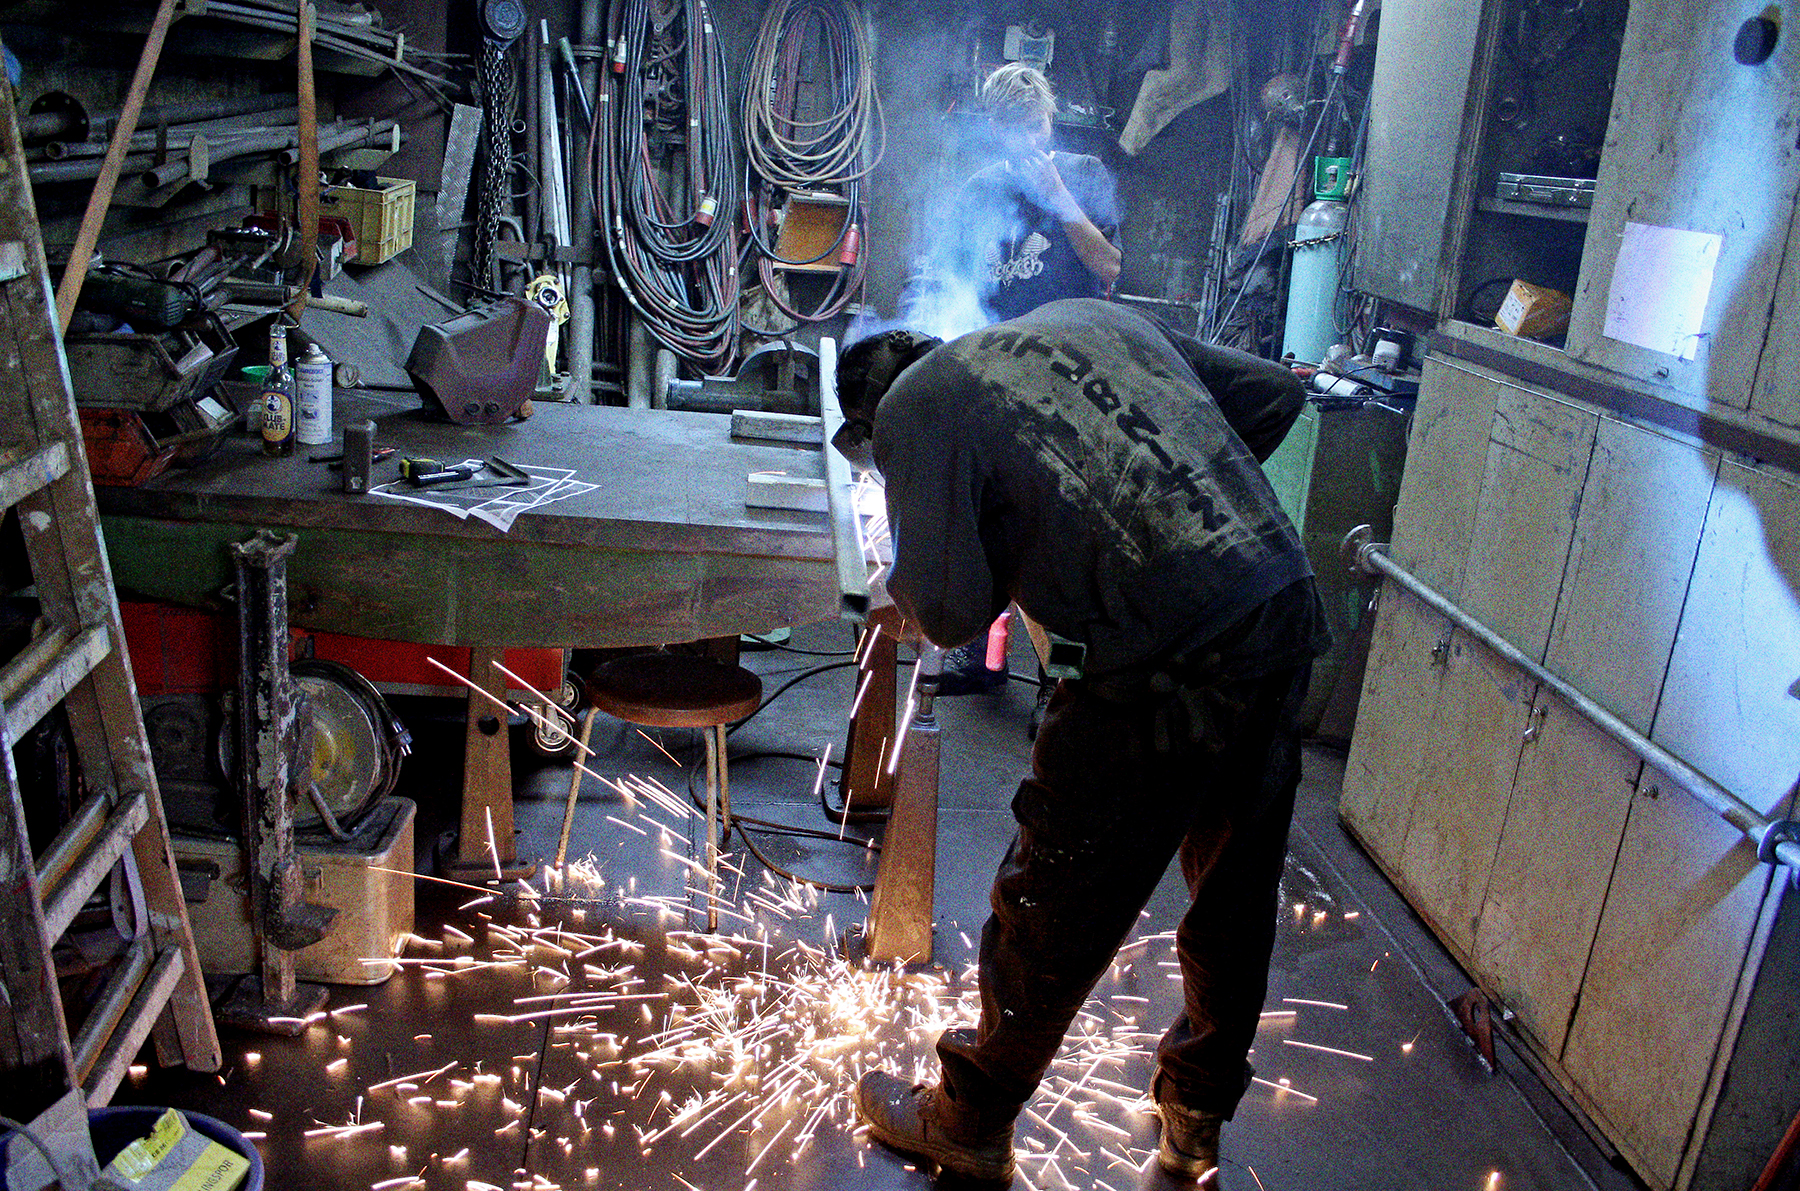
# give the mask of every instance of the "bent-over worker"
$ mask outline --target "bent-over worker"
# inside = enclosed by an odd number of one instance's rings
[[[916,1087],[877,1069],[861,1077],[857,1105],[877,1140],[971,1178],[1006,1179],[1013,1175],[1012,1124],[1052,1062],[1067,1029],[1132,928],[1170,861],[1178,853],[1193,900],[1176,933],[1186,1008],[1159,1044],[1152,1092],[1162,1123],[1161,1166],[1191,1180],[1216,1170],[1220,1129],[1249,1085],[1248,1054],[1262,1007],[1276,926],[1277,890],[1299,771],[1297,717],[1313,661],[1328,640],[1308,561],[1258,464],[1278,446],[1303,405],[1302,385],[1279,365],[1181,336],[1109,302],[1072,298],[945,343],[903,330],[869,338],[846,351],[838,375],[846,421],[835,442],[848,457],[883,474],[895,556],[886,588],[900,611],[933,642],[953,647],[981,632],[1010,600],[1047,631],[1086,646],[1084,675],[1059,684],[1012,807],[1019,827],[994,883],[980,950],[981,1022],[940,1036],[941,1082]]]

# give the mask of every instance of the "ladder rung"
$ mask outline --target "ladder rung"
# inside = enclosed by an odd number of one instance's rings
[[[185,969],[181,949],[172,948],[158,956],[148,975],[139,986],[119,1024],[104,1042],[90,1074],[81,1082],[89,1107],[103,1106],[108,1102],[169,1000]]]
[[[21,457],[0,464],[0,512],[11,507],[65,475],[69,469],[69,454],[65,444],[59,441],[50,443]]]
[[[131,943],[119,960],[101,995],[73,1042],[76,1083],[84,1081],[92,1069],[101,1049],[120,1024],[151,968],[154,952],[150,935],[146,933]]]
[[[0,703],[5,706],[7,739],[19,742],[33,727],[110,653],[110,638],[105,624],[90,626],[70,638],[65,630],[54,629],[36,639],[0,670]]]
[[[47,852],[46,857],[67,868],[67,874],[54,888],[42,890],[43,912],[47,937],[52,942],[61,937],[89,897],[130,845],[133,838],[148,822],[148,801],[142,790],[128,796],[108,817],[86,846],[64,847],[64,838],[85,827],[92,833],[92,819],[86,806]]]

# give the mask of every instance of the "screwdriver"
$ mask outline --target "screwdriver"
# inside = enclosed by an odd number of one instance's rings
[[[470,479],[481,469],[481,464],[447,464],[435,459],[418,457],[403,457],[400,466],[401,476],[415,486],[421,486]]]

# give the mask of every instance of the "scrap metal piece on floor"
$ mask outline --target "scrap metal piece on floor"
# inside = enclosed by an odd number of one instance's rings
[[[271,996],[272,989],[266,989],[262,976],[251,974],[239,979],[228,997],[215,1007],[215,1017],[220,1024],[255,1032],[296,1038],[310,1026],[309,1018],[322,1010],[327,998],[327,991],[321,984],[295,983],[286,999]]]
[[[938,790],[940,771],[940,739],[933,703],[944,651],[936,646],[922,642],[913,708],[896,736],[889,768],[895,772],[893,807],[883,840],[881,861],[864,934],[867,954],[878,962],[925,963],[932,959]]]
[[[1479,988],[1474,988],[1447,1003],[1467,1037],[1474,1046],[1485,1071],[1492,1075],[1497,1069],[1494,1047],[1490,1003]]]

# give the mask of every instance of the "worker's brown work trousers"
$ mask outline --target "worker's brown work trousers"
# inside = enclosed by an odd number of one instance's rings
[[[1032,776],[1022,782],[1012,805],[1019,829],[997,875],[980,950],[980,1027],[948,1031],[938,1042],[945,1091],[978,1129],[993,1129],[1011,1121],[1034,1092],[1093,987],[1106,972],[1177,851],[1193,900],[1176,933],[1186,1010],[1159,1044],[1157,1097],[1229,1117],[1251,1081],[1247,1056],[1259,1022],[1276,928],[1278,888],[1299,772],[1298,717],[1311,663],[1257,678],[1214,683],[1194,720],[1169,714],[1174,696],[1143,691],[1138,698],[1075,680],[1060,684],[1035,743]]]

